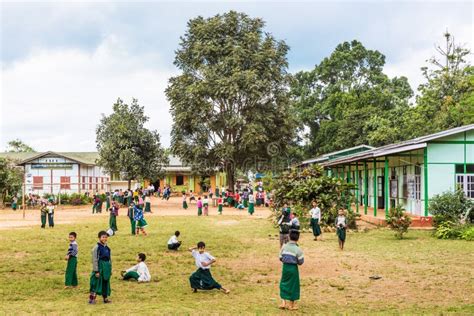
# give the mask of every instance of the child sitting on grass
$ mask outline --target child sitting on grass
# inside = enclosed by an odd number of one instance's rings
[[[280,253],[280,260],[283,264],[282,273],[280,284],[280,296],[282,300],[282,304],[278,307],[281,309],[297,310],[296,301],[300,299],[300,285],[298,265],[302,265],[304,262],[304,256],[302,251],[297,244],[300,234],[297,230],[292,230],[289,235],[290,241],[282,246]]]
[[[146,282],[150,282],[151,280],[151,276],[148,268],[146,264],[145,265],[146,255],[143,253],[139,253],[136,259],[138,263],[134,266],[126,270],[121,272],[121,274],[123,278],[123,280],[128,280],[132,279],[138,281],[139,283]]]
[[[92,256],[93,270],[90,277],[90,289],[89,304],[96,304],[96,295],[102,295],[104,304],[112,302],[107,298],[111,295],[110,279],[112,274],[111,255],[111,249],[107,246],[107,242],[109,235],[104,231],[100,231],[98,234],[99,241],[92,250]]]
[[[172,235],[168,241],[168,248],[169,250],[173,250],[177,251],[181,245],[181,241],[178,240],[179,235],[180,237],[180,232],[178,231],[176,231],[174,235]]]
[[[77,235],[75,232],[69,232],[69,246],[67,254],[65,258],[67,265],[65,275],[65,288],[77,287],[78,283],[77,272],[77,264],[78,246],[76,241]]]
[[[198,269],[189,277],[191,287],[194,293],[198,290],[208,290],[217,289],[222,291],[226,294],[230,293],[230,291],[226,289],[214,280],[211,274],[210,269],[212,264],[216,262],[216,259],[207,252],[205,252],[205,243],[201,241],[197,244],[197,247],[193,247],[189,249],[195,259],[195,263]]]

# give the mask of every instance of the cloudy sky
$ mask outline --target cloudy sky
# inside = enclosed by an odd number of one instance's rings
[[[473,2],[435,1],[343,1],[285,2],[281,1],[209,2],[198,1],[178,2],[75,2],[39,2],[27,3],[1,2],[0,59],[1,66],[0,151],[4,150],[9,140],[19,138],[40,151],[95,151],[95,130],[102,113],[110,114],[112,104],[119,96],[127,102],[136,97],[150,118],[148,127],[159,131],[164,145],[168,146],[172,120],[169,114],[169,105],[164,94],[168,78],[178,73],[173,64],[174,52],[188,20],[199,15],[207,17],[233,9],[263,18],[267,22],[266,31],[273,33],[276,38],[285,40],[291,48],[288,58],[291,72],[311,69],[332,52],[338,43],[358,38],[367,48],[380,50],[386,57],[386,73],[392,76],[407,75],[414,90],[423,79],[419,69],[434,52],[434,44],[443,42],[442,34],[447,28],[457,40],[473,50]]]

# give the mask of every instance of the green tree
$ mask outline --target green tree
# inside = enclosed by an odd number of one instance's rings
[[[36,152],[33,148],[26,144],[24,142],[19,139],[14,139],[16,140],[12,140],[7,143],[7,152]]]
[[[228,185],[233,188],[235,180],[235,173],[238,168],[245,171],[254,167],[256,161],[266,166],[272,158],[284,155],[294,137],[287,92],[288,80],[286,56],[289,48],[283,41],[278,41],[270,34],[263,30],[265,23],[261,18],[251,18],[245,14],[231,11],[227,13],[209,18],[198,17],[190,20],[175,57],[174,64],[181,70],[181,74],[170,79],[166,94],[171,104],[171,112],[173,119],[172,139],[171,146],[173,153],[179,156],[196,170],[204,171],[220,167],[227,173]]]
[[[148,179],[153,180],[159,178],[162,174],[162,166],[168,163],[168,158],[165,154],[165,150],[161,147],[159,134],[155,130],[151,131],[143,126],[149,119],[144,113],[144,108],[138,104],[138,102],[135,98],[130,105],[126,104],[119,98],[113,106],[113,113],[107,117],[104,114],[96,131],[96,139],[99,156],[98,165],[102,167],[111,174],[118,174],[124,179],[128,181],[129,189],[131,185],[131,180],[137,180]]]
[[[291,95],[296,109],[300,132],[306,131],[306,155],[320,154],[362,144],[368,144],[376,146],[403,139],[404,132],[400,115],[409,109],[409,99],[413,96],[413,92],[408,83],[407,78],[401,77],[389,78],[383,71],[385,56],[378,51],[366,49],[359,41],[355,41],[339,44],[331,55],[325,59],[311,71],[303,71],[296,74],[291,86]]]
[[[0,157],[0,203],[3,204],[4,199],[7,194],[16,194],[21,191],[21,189],[23,178],[23,170],[16,166],[15,162],[9,159],[4,158]]]
[[[451,128],[474,123],[474,67],[471,66],[466,58],[470,54],[469,50],[461,45],[456,43],[453,36],[448,32],[444,33],[445,41],[445,46],[438,45],[436,48],[438,55],[431,58],[427,61],[429,65],[421,68],[424,77],[427,81],[418,87],[419,94],[417,97],[417,102],[415,119],[412,120],[412,124],[408,129],[412,132],[412,136],[420,136]]]

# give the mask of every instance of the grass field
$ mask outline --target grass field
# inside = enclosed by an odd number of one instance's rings
[[[407,240],[395,240],[391,232],[386,230],[374,230],[364,233],[349,233],[345,252],[339,252],[334,234],[325,234],[324,242],[314,242],[310,234],[303,234],[300,244],[305,253],[305,263],[301,268],[302,297],[299,312],[278,311],[280,266],[278,259],[278,239],[274,236],[277,232],[266,219],[256,219],[234,216],[200,218],[188,216],[163,217],[157,216],[149,217],[149,236],[136,238],[129,235],[128,217],[120,216],[118,235],[111,237],[109,243],[113,255],[112,304],[87,305],[90,265],[90,251],[96,241],[96,233],[106,226],[107,218],[105,214],[73,225],[60,225],[53,229],[42,230],[38,227],[20,228],[0,230],[0,314],[40,313],[69,314],[155,314],[159,313],[174,314],[285,314],[289,313],[324,314],[400,314],[441,313],[474,314],[474,243],[463,241],[443,241],[432,238],[429,231],[409,231]],[[191,293],[188,277],[195,269],[193,259],[187,251],[169,253],[166,248],[166,241],[176,228],[181,230],[185,249],[201,240],[206,241],[208,250],[218,259],[212,270],[216,280],[233,291],[228,296],[217,291]],[[65,262],[63,258],[67,249],[67,234],[73,230],[77,232],[80,253],[78,270],[80,283],[77,289],[63,290]],[[153,280],[149,285],[119,281],[119,272],[132,265],[138,252],[146,252]],[[372,281],[368,277],[375,274],[382,276],[380,280]]]

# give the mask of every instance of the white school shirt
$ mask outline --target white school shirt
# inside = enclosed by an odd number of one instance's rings
[[[149,196],[146,196],[145,199],[145,201],[143,202],[147,203],[151,203],[151,200]]]
[[[312,208],[310,211],[311,217],[314,219],[318,219],[320,222],[321,218],[321,211],[319,207],[315,207],[317,208]]]
[[[207,199],[203,199],[203,205],[206,204],[210,205],[209,204],[209,200],[206,198]]]
[[[172,235],[168,241],[169,246],[170,245],[179,243],[179,242],[176,236],[174,235]]]
[[[197,251],[198,250],[194,250],[192,251],[192,255],[195,259],[195,263],[197,267],[205,270],[206,269],[210,269],[211,266],[210,265],[206,266],[203,266],[202,263],[204,262],[208,262],[212,260],[215,260],[215,258],[207,252],[202,253],[202,254]]]
[[[147,266],[144,262],[141,262],[136,265],[132,267],[125,271],[128,272],[134,271],[137,272],[139,275],[138,282],[148,282],[151,280],[151,276]]]
[[[346,217],[344,216],[338,216],[337,219],[336,225],[338,228],[340,224],[345,225],[346,223]]]

